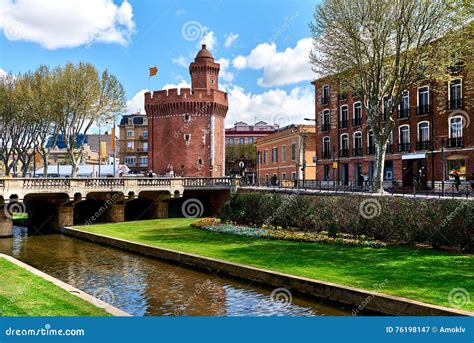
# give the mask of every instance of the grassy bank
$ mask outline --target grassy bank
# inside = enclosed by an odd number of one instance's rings
[[[448,294],[454,289],[464,289],[469,292],[474,291],[474,256],[452,254],[434,250],[427,250],[397,247],[371,248],[342,246],[338,245],[254,239],[204,231],[191,227],[192,219],[163,219],[128,223],[109,224],[78,227],[82,230],[151,245],[157,246],[277,271],[341,284],[405,297],[429,303],[450,307],[456,307],[450,299]],[[474,311],[474,302],[472,301],[458,308],[465,310]]]
[[[108,316],[109,314],[102,309],[95,306],[71,294],[59,287],[0,257],[0,316]]]

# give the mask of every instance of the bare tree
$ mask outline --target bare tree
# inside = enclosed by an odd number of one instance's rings
[[[63,68],[57,68],[54,73],[55,102],[54,107],[58,112],[58,127],[67,150],[72,167],[71,177],[76,177],[80,162],[83,156],[84,148],[84,141],[80,136],[86,134],[95,123],[125,109],[126,100],[123,87],[117,79],[105,70],[100,76],[92,64],[81,63],[77,65],[68,64]]]
[[[315,8],[314,20],[310,26],[313,38],[313,50],[310,56],[314,71],[325,76],[332,76],[335,83],[344,82],[361,97],[368,124],[373,131],[375,144],[375,162],[374,191],[383,193],[383,181],[386,147],[395,123],[393,115],[401,103],[403,94],[409,86],[422,78],[438,80],[450,79],[450,69],[453,65],[453,59],[466,61],[472,53],[472,15],[467,2],[459,0],[326,0]],[[385,121],[381,120],[382,111],[388,116]],[[468,37],[464,41],[459,37]]]

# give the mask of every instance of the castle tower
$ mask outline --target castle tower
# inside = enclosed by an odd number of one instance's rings
[[[148,168],[159,174],[163,174],[173,171],[175,175],[210,177],[224,176],[225,168],[225,118],[228,108],[228,99],[226,93],[218,89],[218,78],[220,65],[214,62],[214,58],[204,44],[202,48],[198,53],[189,68],[191,79],[191,88],[173,89],[145,93],[145,108],[148,118]]]

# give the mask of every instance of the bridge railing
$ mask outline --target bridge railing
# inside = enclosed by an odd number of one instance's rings
[[[84,186],[87,188],[111,188],[118,187],[122,188],[123,187],[125,183],[124,182],[125,180],[121,178],[93,178],[89,179],[84,179]]]
[[[217,178],[184,178],[183,181],[183,186],[186,187],[230,187],[232,183],[231,182],[231,178],[224,177],[220,178],[219,177]]]
[[[140,187],[154,187],[158,186],[160,187],[167,186],[171,186],[171,179],[150,178],[149,178],[145,178],[141,179],[137,179],[137,185]]]
[[[29,179],[23,179],[23,188],[69,188],[71,179],[49,178],[42,179],[38,178],[31,178]],[[1,180],[4,181],[6,180]]]

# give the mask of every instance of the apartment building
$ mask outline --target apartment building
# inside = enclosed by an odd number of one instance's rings
[[[129,168],[131,173],[146,173],[148,168],[148,123],[146,114],[136,113],[135,114],[125,115],[123,116],[119,125],[119,137],[118,152],[120,164],[124,164]]]

